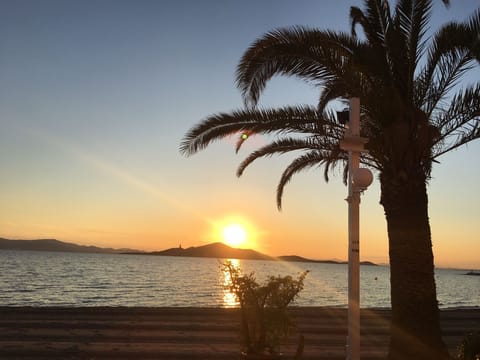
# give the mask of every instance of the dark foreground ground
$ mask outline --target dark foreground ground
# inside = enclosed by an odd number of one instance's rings
[[[229,309],[180,308],[31,308],[0,307],[0,359],[132,359],[136,360],[147,359],[239,359],[238,333],[239,315],[238,310]],[[304,359],[345,359],[345,348],[347,319],[346,309],[318,308],[292,308],[291,313],[298,323],[299,332],[305,336]],[[390,312],[386,310],[371,310],[363,309],[361,322],[362,350],[362,360],[385,358],[388,342],[388,327]],[[480,309],[472,310],[443,310],[441,316],[444,338],[452,354],[467,331],[480,330]],[[290,343],[284,347],[285,359],[295,351],[298,334],[291,338]]]

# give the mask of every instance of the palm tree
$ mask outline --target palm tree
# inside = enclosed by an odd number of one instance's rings
[[[361,99],[361,135],[369,138],[368,153],[362,154],[361,163],[377,172],[381,186],[381,201],[386,217],[389,243],[392,318],[389,359],[448,359],[448,352],[441,338],[434,274],[434,267],[428,210],[427,186],[431,175],[432,165],[442,155],[480,137],[480,82],[459,89],[459,81],[480,59],[480,8],[466,22],[454,22],[443,25],[430,39],[424,39],[432,7],[432,0],[398,0],[392,12],[387,0],[364,0],[364,8],[351,7],[350,16],[352,29],[351,33],[318,30],[299,26],[274,30],[256,40],[245,53],[237,69],[237,83],[242,92],[246,107],[241,110],[209,116],[191,129],[184,137],[180,150],[187,155],[194,154],[214,141],[236,132],[241,134],[262,133],[277,135],[274,141],[250,154],[240,165],[237,174],[241,175],[247,166],[258,158],[295,151],[302,152],[283,172],[277,190],[277,204],[280,209],[283,189],[296,173],[310,167],[322,167],[326,179],[333,168],[340,165],[346,169],[347,154],[338,145],[345,131],[330,109],[331,102],[356,97]],[[300,106],[275,109],[259,109],[255,107],[268,81],[275,75],[295,76],[319,87],[320,94],[318,106]],[[237,151],[248,137],[242,135],[237,144]],[[363,31],[363,37],[356,37],[357,26]]]

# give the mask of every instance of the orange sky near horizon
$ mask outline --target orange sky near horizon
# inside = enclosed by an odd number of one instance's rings
[[[324,183],[319,173],[308,172],[299,176],[289,185],[285,194],[283,212],[276,211],[274,200],[274,186],[276,179],[272,178],[269,184],[256,184],[260,173],[261,178],[270,170],[259,168],[251,169],[245,178],[237,179],[233,176],[238,157],[234,157],[228,167],[219,169],[214,166],[218,149],[207,150],[205,157],[212,158],[212,172],[225,172],[231,175],[231,184],[225,184],[223,179],[214,180],[205,172],[195,173],[197,184],[196,191],[173,191],[178,197],[172,197],[162,190],[163,186],[154,185],[112,165],[107,165],[86,155],[80,156],[66,146],[63,151],[70,152],[72,161],[76,159],[91,169],[105,181],[103,189],[115,193],[120,190],[123,197],[115,200],[106,192],[98,193],[99,200],[93,208],[89,198],[83,198],[82,194],[72,195],[70,204],[59,204],[51,194],[44,198],[34,198],[29,191],[16,195],[17,206],[28,211],[22,211],[19,224],[2,222],[3,236],[16,239],[52,238],[87,245],[121,248],[125,247],[151,251],[180,246],[187,247],[222,241],[222,229],[228,224],[239,223],[246,228],[248,236],[245,246],[273,256],[293,254],[315,259],[330,259],[345,260],[347,256],[347,216],[346,189],[338,177],[331,180],[328,184]],[[469,247],[459,247],[451,239],[457,237],[476,239],[476,223],[459,214],[464,203],[451,204],[452,212],[448,215],[431,209],[431,220],[436,266],[447,267],[478,268],[477,249],[480,250],[478,241],[469,241]],[[361,212],[361,259],[381,263],[388,263],[388,251],[386,227],[382,209],[378,202],[379,194],[378,180],[362,195]],[[311,193],[304,194],[304,187],[311,186],[310,177],[317,178],[318,188],[311,190],[319,201],[311,202]],[[442,198],[436,194],[430,200],[430,204],[444,206]],[[462,230],[450,226],[452,222],[463,223]],[[228,141],[216,147],[230,147]],[[474,188],[474,178],[466,187]],[[119,207],[125,207],[121,214],[117,213]],[[184,162],[196,162],[195,157]],[[126,209],[125,204],[135,204]],[[454,192],[446,196],[454,198]],[[203,204],[199,208],[193,204]]]

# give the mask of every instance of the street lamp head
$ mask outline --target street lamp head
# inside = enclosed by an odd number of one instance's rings
[[[353,185],[357,190],[362,191],[366,190],[373,180],[373,175],[371,171],[369,169],[365,168],[359,168],[355,170],[354,171],[352,175],[352,181]]]

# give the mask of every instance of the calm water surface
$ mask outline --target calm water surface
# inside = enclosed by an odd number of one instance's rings
[[[0,250],[0,306],[171,306],[224,307],[235,306],[234,298],[224,288],[226,278],[220,267],[221,261],[216,259],[104,254],[90,254]],[[311,270],[305,281],[305,286],[296,303],[301,306],[332,306],[347,307],[347,266],[334,264],[296,263],[250,260],[239,260],[238,263],[245,272],[255,271],[258,280],[262,281],[269,275],[296,275],[305,270]],[[464,276],[465,270],[436,269],[438,299],[442,308],[457,307],[480,307],[480,276]],[[390,307],[389,268],[384,266],[361,266],[361,307]]]

